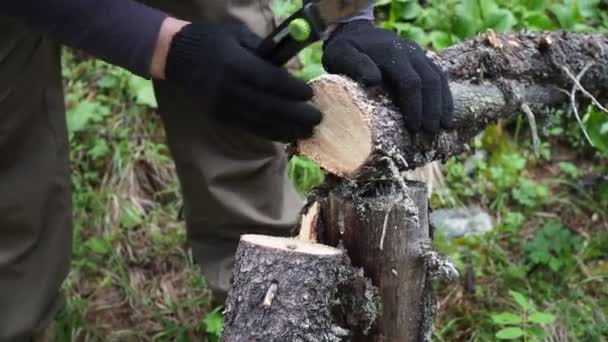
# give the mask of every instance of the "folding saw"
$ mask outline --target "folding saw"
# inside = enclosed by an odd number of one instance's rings
[[[365,7],[369,4],[369,0],[314,0],[305,3],[303,7],[287,19],[262,42],[258,49],[258,55],[276,65],[283,65],[303,49],[312,44],[325,38],[331,26],[344,18],[352,15]]]

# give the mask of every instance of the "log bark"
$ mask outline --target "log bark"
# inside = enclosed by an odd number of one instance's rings
[[[324,112],[324,119],[311,139],[298,142],[296,150],[312,159],[329,172],[342,177],[352,178],[379,170],[378,163],[388,158],[392,159],[400,170],[413,169],[435,160],[444,160],[464,150],[468,141],[485,128],[489,123],[515,115],[525,104],[535,111],[569,102],[569,97],[563,89],[570,91],[574,83],[566,70],[575,75],[590,65],[588,70],[581,78],[581,85],[596,97],[608,99],[608,36],[604,34],[592,34],[552,32],[548,33],[513,33],[500,35],[488,34],[448,49],[438,54],[429,53],[429,57],[437,63],[448,76],[455,103],[455,129],[441,132],[434,136],[421,133],[414,134],[405,130],[401,113],[394,108],[382,89],[364,89],[355,82],[344,77],[333,75],[324,76],[311,82],[315,92],[314,104]]]

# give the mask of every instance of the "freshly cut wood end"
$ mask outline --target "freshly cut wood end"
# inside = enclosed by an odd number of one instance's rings
[[[262,247],[298,253],[314,255],[327,255],[329,256],[338,255],[342,253],[339,249],[316,243],[290,238],[278,237],[263,235],[252,235],[250,234],[241,236],[241,241],[247,242],[247,243]]]
[[[366,163],[373,150],[373,134],[366,120],[366,115],[357,103],[355,99],[364,97],[360,89],[353,81],[347,80],[343,77],[332,75],[325,75],[310,82],[316,94],[312,102],[323,114],[323,121],[317,127],[312,137],[298,142],[298,148],[299,152],[314,161],[329,172],[341,176],[353,176]]]
[[[320,207],[318,202],[316,202],[310,206],[307,211],[302,217],[301,221],[301,225],[299,235],[299,239],[303,241],[317,242],[317,232],[316,228],[319,215]]]

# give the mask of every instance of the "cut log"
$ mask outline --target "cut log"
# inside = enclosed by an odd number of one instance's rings
[[[366,187],[360,188],[344,183],[332,190],[326,198],[320,200],[324,235],[319,239],[324,243],[335,246],[342,243],[355,267],[363,267],[365,274],[378,287],[382,303],[382,312],[376,325],[368,336],[360,334],[354,337],[352,341],[423,341],[429,332],[434,307],[431,300],[432,292],[430,285],[429,271],[426,266],[424,247],[430,240],[426,186],[422,183],[408,182],[404,189],[399,183],[388,182],[368,183]]]
[[[402,115],[394,108],[382,89],[364,89],[355,82],[344,77],[333,75],[323,76],[310,82],[315,91],[314,103],[324,114],[324,119],[311,139],[298,142],[297,150],[319,164],[326,170],[338,176],[351,178],[376,171],[378,163],[388,158],[392,158],[400,170],[413,169],[435,160],[444,160],[455,154],[463,151],[469,141],[491,122],[514,115],[525,104],[535,111],[568,102],[570,97],[560,89],[571,89],[574,83],[567,71],[575,75],[589,67],[581,79],[582,86],[595,96],[608,98],[608,36],[601,34],[589,34],[554,32],[550,33],[518,33],[482,36],[446,50],[442,54],[428,54],[448,75],[455,104],[455,129],[432,136],[423,133],[413,134],[405,130]]]
[[[335,305],[339,283],[344,279],[344,256],[339,249],[294,239],[255,235],[243,235],[236,256],[236,264],[233,271],[233,279],[226,303],[225,322],[223,341],[232,342],[253,341],[340,341],[348,335],[348,331],[340,327],[333,318],[331,311]]]

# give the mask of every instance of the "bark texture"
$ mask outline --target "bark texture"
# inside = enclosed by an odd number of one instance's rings
[[[455,154],[462,152],[469,140],[485,128],[491,122],[515,115],[525,103],[534,111],[569,102],[569,97],[563,90],[570,91],[574,83],[565,69],[576,75],[588,66],[588,70],[581,78],[582,87],[601,99],[608,99],[608,36],[604,34],[590,34],[559,32],[546,33],[513,33],[501,35],[488,34],[430,56],[448,75],[455,102],[455,129],[442,132],[434,136],[422,133],[413,134],[404,129],[402,116],[389,101],[382,89],[364,89],[353,81],[341,76],[327,75],[311,82],[316,94],[314,102],[325,114],[325,120],[311,139],[299,142],[297,147],[300,153],[306,155],[330,172],[340,176],[352,178],[370,172],[378,171],[376,165],[387,157],[393,159],[400,170],[413,169],[435,160],[444,160]]]
[[[379,295],[368,279],[364,278],[362,270],[353,268],[342,250],[300,239],[281,238],[257,235],[245,235],[241,239],[236,256],[236,264],[233,271],[233,278],[226,303],[225,324],[222,339],[227,342],[255,341],[272,342],[292,341],[297,342],[328,342],[349,341],[352,335],[358,331],[369,331],[379,312]]]
[[[433,308],[431,297],[430,274],[425,261],[425,247],[430,243],[430,234],[428,222],[428,203],[426,187],[423,183],[407,183],[407,187],[403,187],[398,183],[391,181],[381,181],[376,183],[368,183],[362,187],[353,187],[352,184],[344,183],[333,189],[323,199],[315,198],[321,204],[322,242],[332,246],[342,245],[347,251],[353,265],[364,269],[365,274],[379,290],[382,301],[382,310],[375,326],[368,334],[356,334],[351,341],[423,341],[429,331]]]

